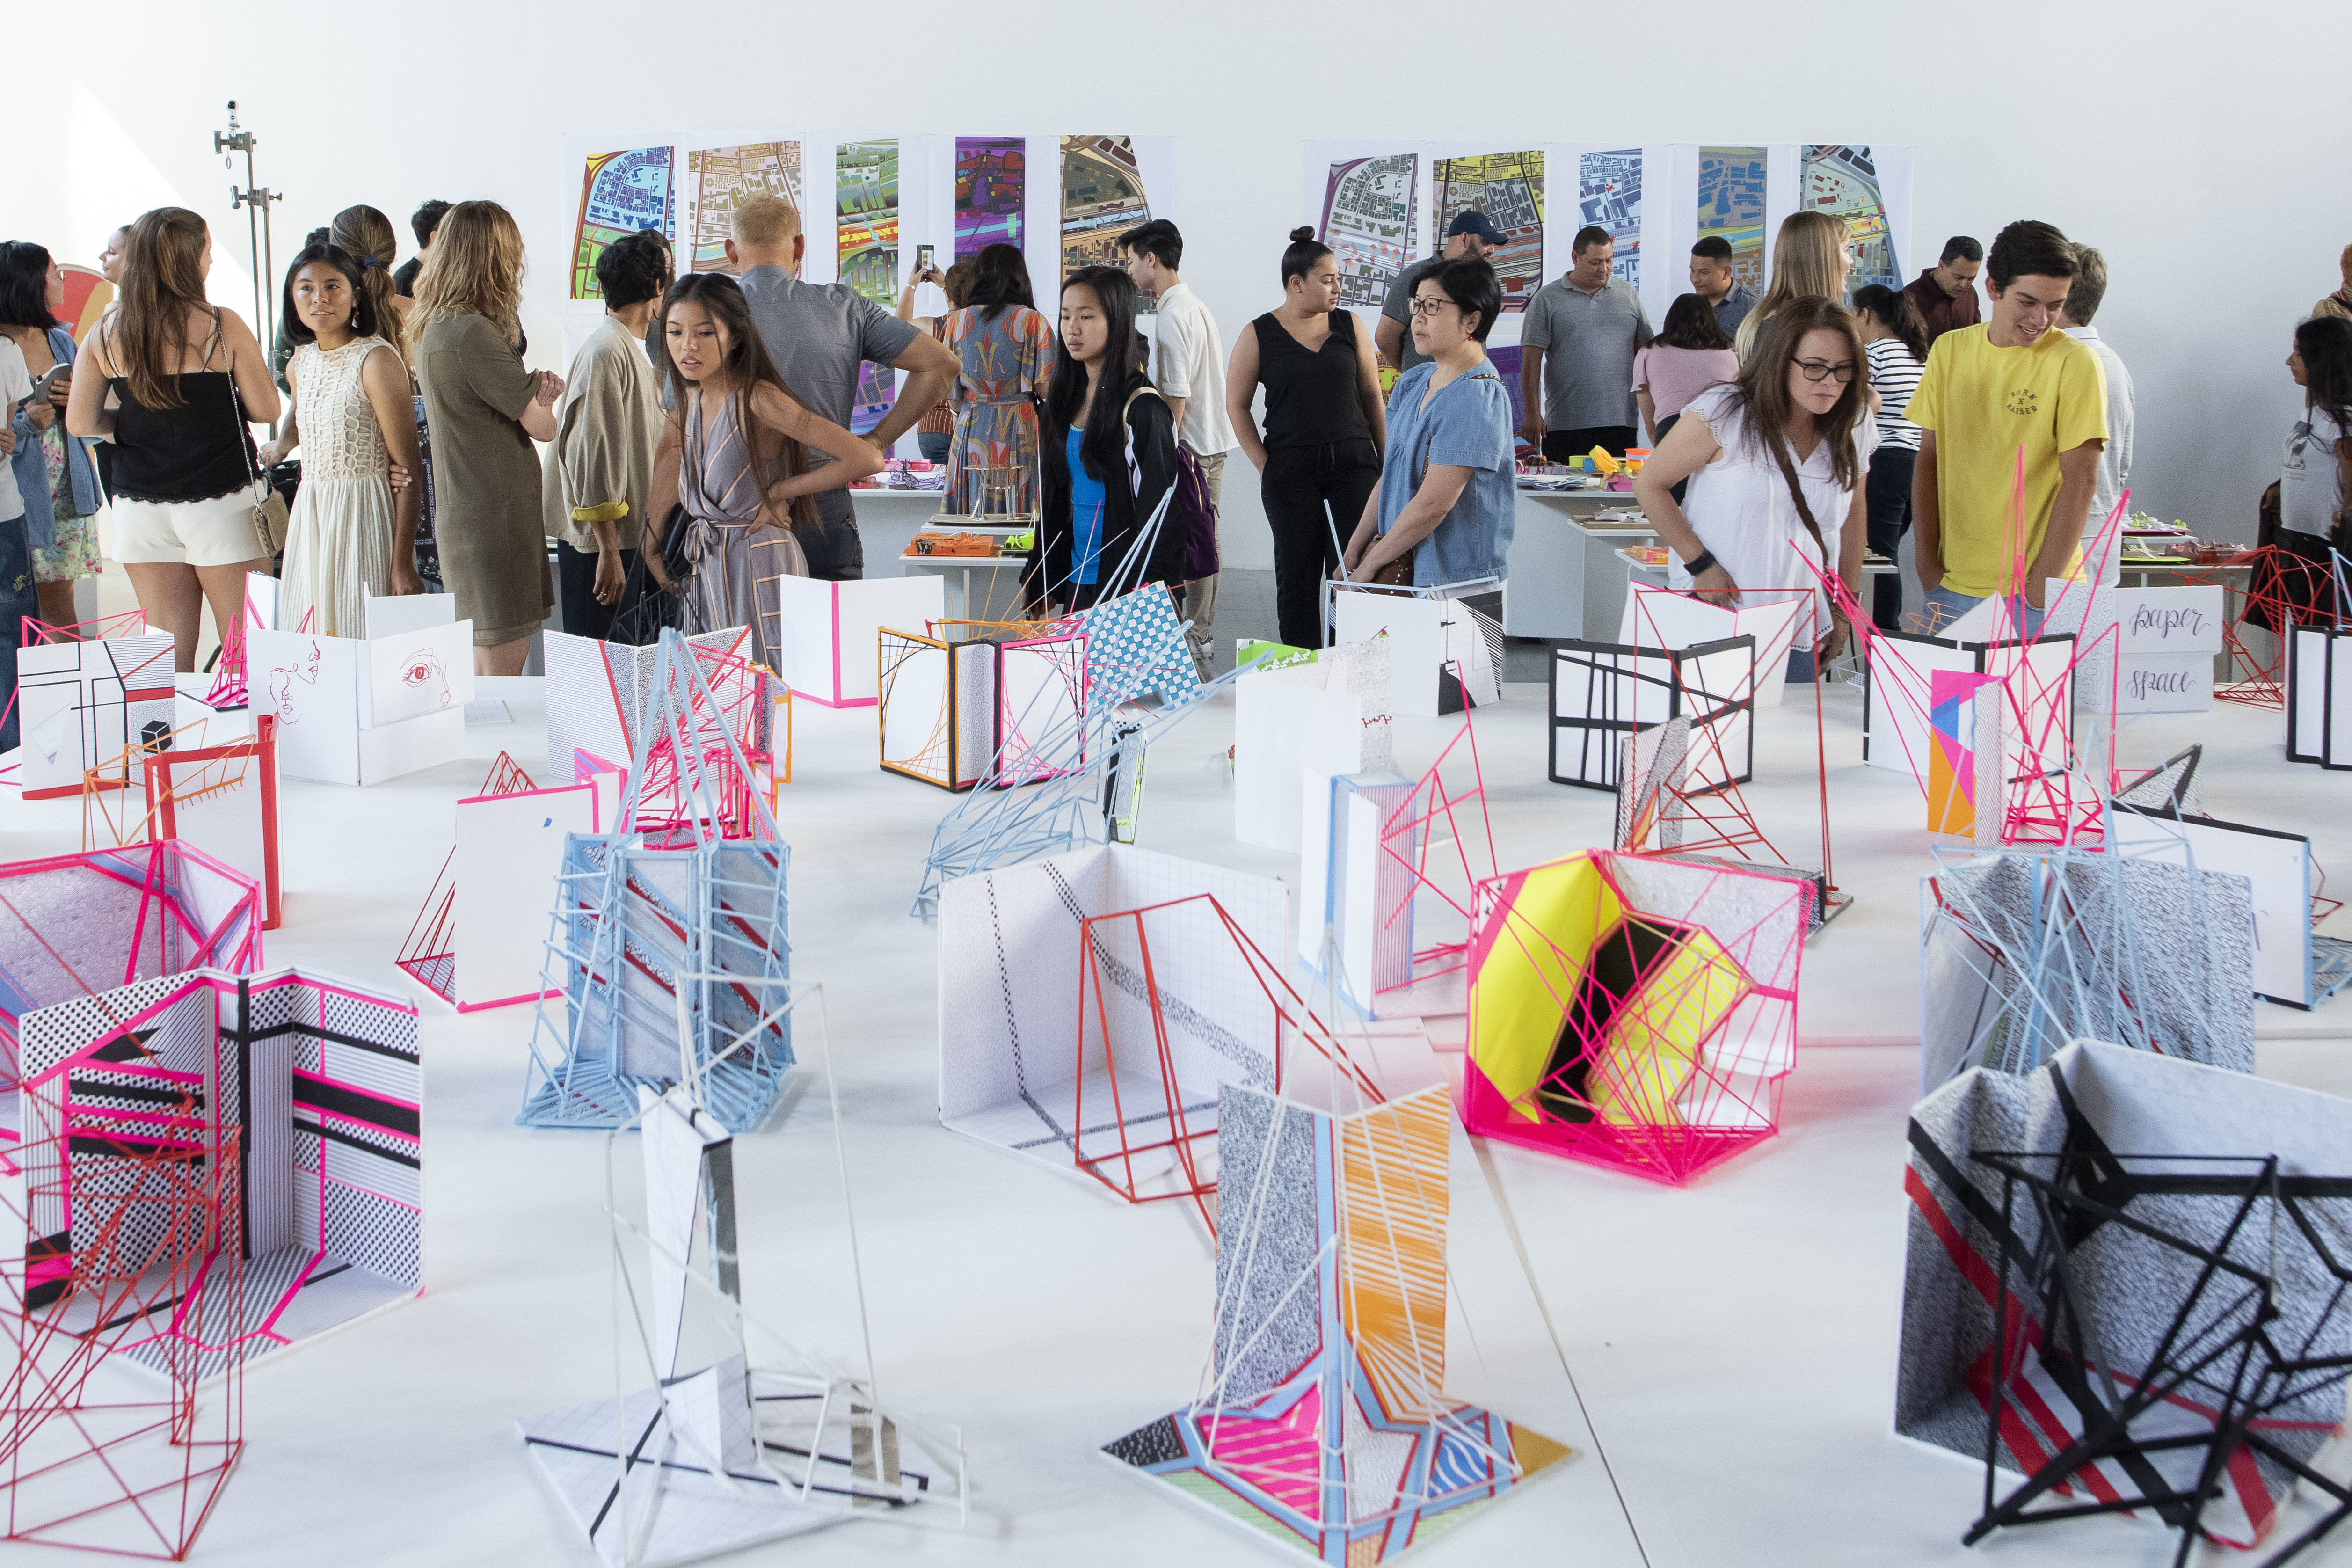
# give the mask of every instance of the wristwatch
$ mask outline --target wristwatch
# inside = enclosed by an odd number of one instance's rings
[[[1718,563],[1712,551],[1703,551],[1700,555],[1685,563],[1685,569],[1687,574],[1694,578],[1717,566]]]

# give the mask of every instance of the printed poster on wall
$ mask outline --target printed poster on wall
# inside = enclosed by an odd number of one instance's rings
[[[1638,292],[1641,288],[1641,251],[1643,157],[1639,146],[1616,150],[1581,153],[1578,159],[1579,203],[1581,225],[1601,227],[1610,233],[1613,245],[1612,279],[1624,281]]]
[[[591,154],[585,161],[575,231],[569,298],[579,300],[602,299],[593,267],[605,247],[619,239],[646,228],[658,228],[675,243],[676,230],[672,182],[673,147],[658,146]]]
[[[1454,216],[1467,209],[1480,211],[1503,231],[1506,243],[1490,257],[1502,286],[1505,313],[1522,312],[1543,280],[1544,152],[1528,151],[1437,159],[1432,166],[1435,230],[1441,237]]]
[[[1696,206],[1697,237],[1720,236],[1731,245],[1733,279],[1761,293],[1766,286],[1765,224],[1768,153],[1764,146],[1704,146],[1700,148]]]
[[[698,272],[723,270],[726,266],[725,244],[731,237],[733,215],[742,201],[760,195],[777,195],[803,212],[802,149],[798,141],[773,141],[688,150],[686,156],[685,198],[680,223],[683,269]]]
[[[1410,152],[1328,162],[1323,201],[1318,219],[1318,236],[1332,249],[1340,277],[1340,306],[1378,311],[1399,276],[1420,255],[1419,234],[1415,222],[1420,157]]]
[[[896,308],[898,287],[899,148],[897,139],[842,142],[835,146],[835,205],[837,279],[887,310]],[[860,435],[873,429],[887,413],[896,393],[896,374],[889,366],[862,363],[850,428]]]
[[[960,136],[956,139],[953,258],[959,261],[973,256],[991,244],[1003,243],[1022,247],[1026,194],[1024,137]]]
[[[1824,212],[1846,222],[1854,262],[1850,288],[1878,284],[1899,289],[1905,283],[1879,173],[1868,144],[1805,144],[1802,148],[1802,172],[1799,210]]]
[[[1132,137],[1123,136],[1066,136],[1061,137],[1061,276],[1064,280],[1084,266],[1119,266],[1118,237],[1152,217]],[[1150,313],[1154,302],[1147,297],[1138,299],[1139,313]]]

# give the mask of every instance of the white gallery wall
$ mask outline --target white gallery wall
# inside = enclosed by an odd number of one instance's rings
[[[1231,334],[1280,298],[1275,272],[1287,229],[1302,221],[1302,147],[1315,139],[1391,139],[1469,145],[1872,142],[1912,148],[1911,273],[1950,232],[1990,237],[2011,218],[2042,217],[2107,253],[2113,281],[2097,325],[2131,367],[2138,393],[2135,503],[2211,536],[2247,538],[2300,397],[2283,366],[2293,326],[2336,279],[2352,214],[2326,153],[2352,132],[2352,102],[2326,40],[2346,38],[2340,5],[2257,3],[2228,17],[2169,0],[2128,13],[2074,0],[2015,9],[1688,0],[1671,7],[1535,6],[1474,11],[1379,0],[1336,7],[1205,1],[1147,8],[1001,0],[984,7],[922,0],[884,7],[715,0],[687,9],[578,0],[560,7],[419,0],[389,13],[127,0],[107,6],[106,43],[37,103],[24,99],[0,191],[0,237],[34,239],[89,265],[113,225],[166,200],[195,207],[215,224],[215,299],[250,310],[245,224],[212,139],[231,97],[259,138],[258,181],[288,195],[274,218],[280,261],[342,205],[367,201],[401,223],[422,198],[491,197],[516,213],[533,257],[525,316],[532,367],[562,370],[564,272],[581,175],[565,142],[627,146],[648,132],[768,126],[778,135],[1031,134],[1033,183],[1057,174],[1037,131],[1175,137],[1176,216],[1188,238],[1184,273]],[[1255,485],[1238,456],[1227,479],[1227,563],[1271,564]],[[926,234],[910,205],[900,244],[952,246],[945,216]],[[1682,268],[1652,214],[1648,268]],[[827,188],[830,159],[810,147],[814,195]],[[1551,176],[1548,205],[1573,197],[1563,169]]]

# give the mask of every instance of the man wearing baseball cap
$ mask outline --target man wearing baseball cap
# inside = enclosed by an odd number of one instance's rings
[[[1382,358],[1401,373],[1411,369],[1426,358],[1413,351],[1410,330],[1410,307],[1415,288],[1423,272],[1444,261],[1467,256],[1486,259],[1506,242],[1502,230],[1484,214],[1474,209],[1459,213],[1448,226],[1446,244],[1440,255],[1408,267],[1390,288],[1376,331],[1376,343]]]

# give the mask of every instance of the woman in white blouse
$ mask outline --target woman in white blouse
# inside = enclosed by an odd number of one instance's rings
[[[1817,660],[1833,658],[1846,646],[1852,629],[1819,583],[1833,572],[1851,594],[1858,589],[1866,527],[1865,474],[1879,437],[1868,405],[1868,363],[1853,319],[1843,307],[1823,297],[1804,297],[1786,302],[1760,329],[1738,380],[1700,393],[1642,469],[1633,493],[1671,553],[1668,587],[1732,608],[1806,598],[1812,613],[1800,617],[1790,666],[1791,679],[1811,679]],[[1677,505],[1672,488],[1688,479],[1686,500]]]

